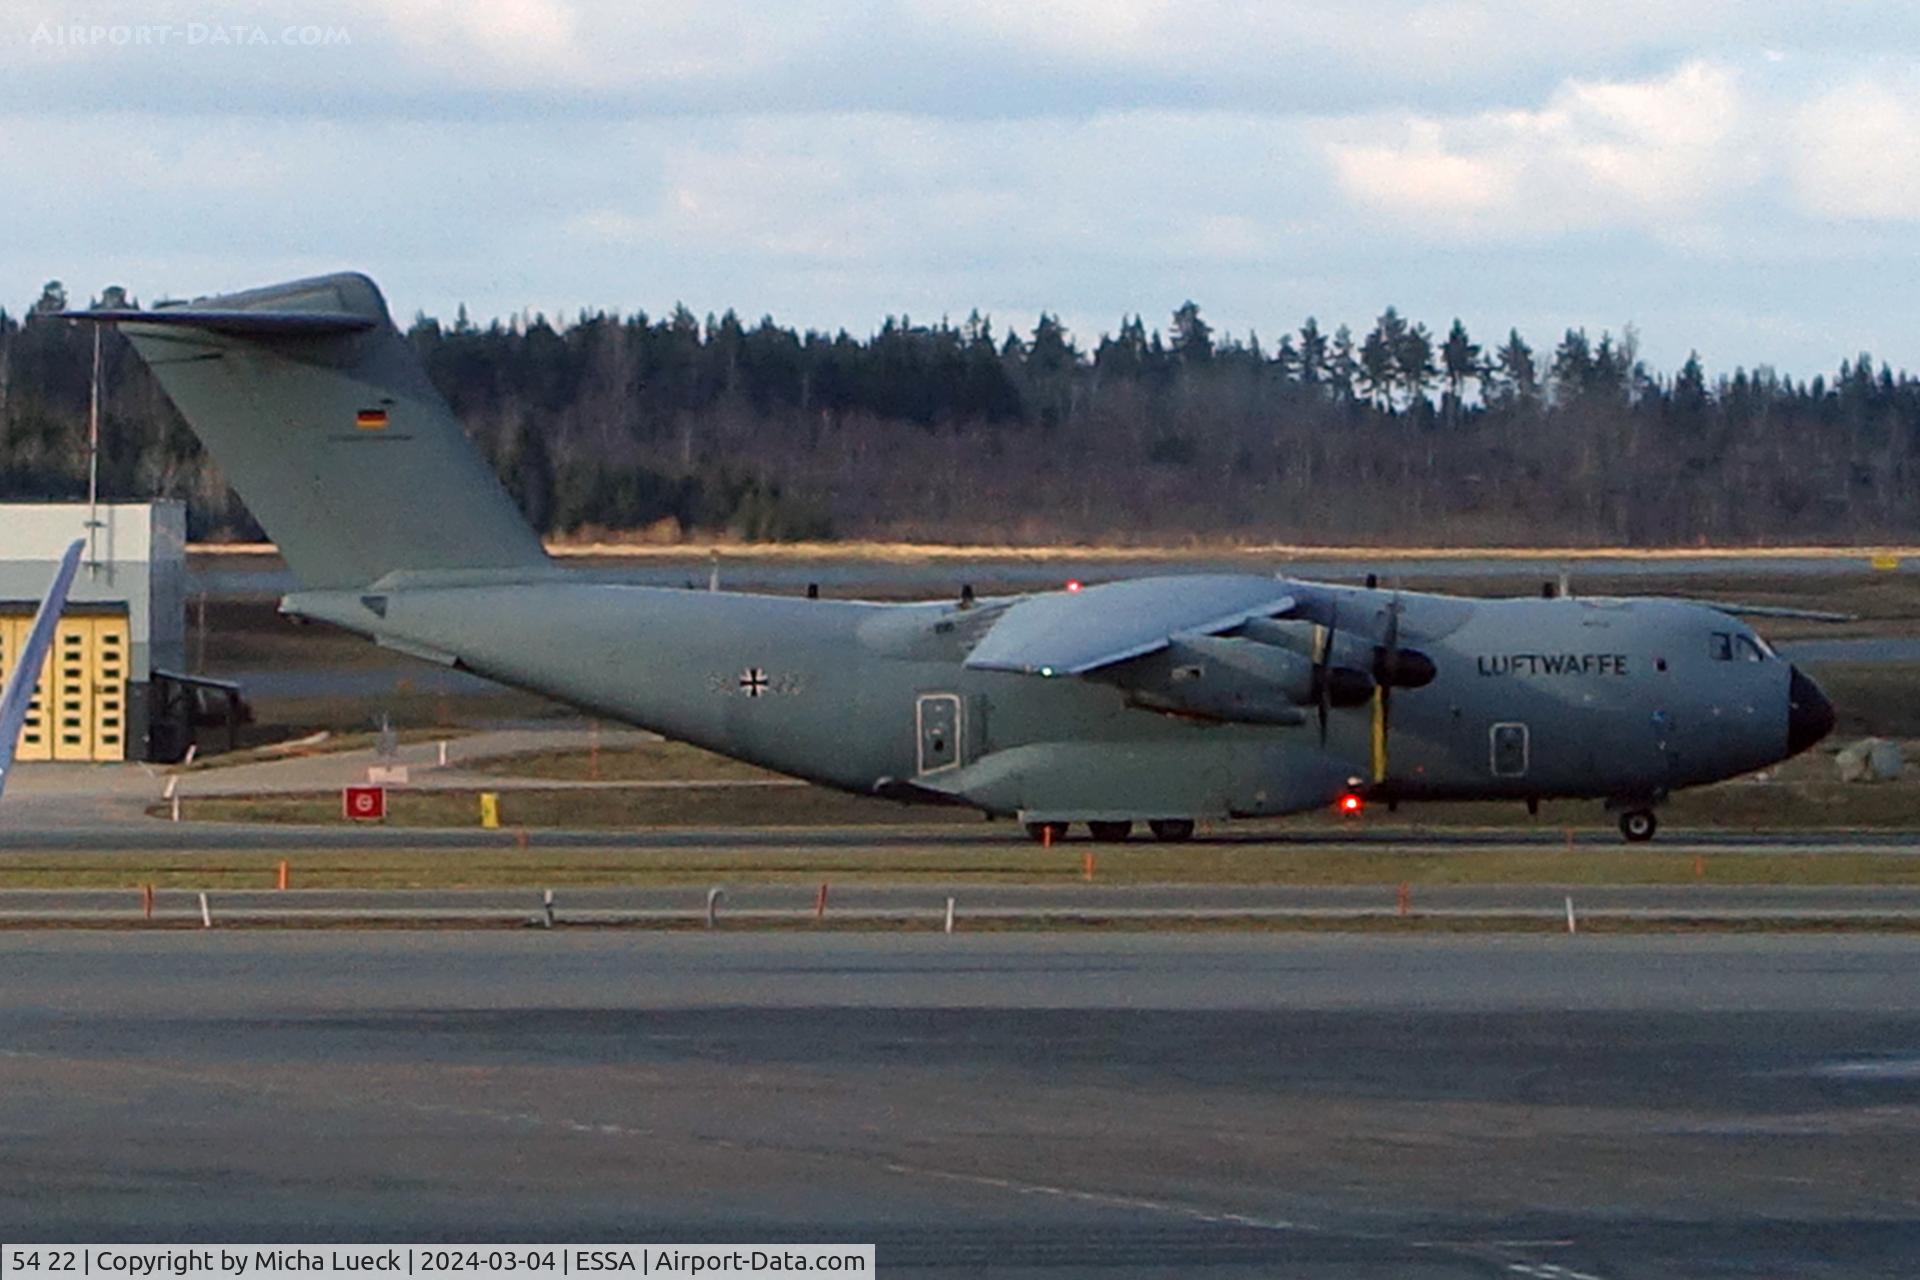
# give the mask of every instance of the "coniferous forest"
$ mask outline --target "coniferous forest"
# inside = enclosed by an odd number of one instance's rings
[[[566,323],[415,319],[408,335],[461,420],[536,525],[556,536],[736,537],[767,540],[862,537],[962,542],[1237,542],[1676,545],[1920,541],[1920,382],[1864,354],[1839,360],[1833,373],[1797,381],[1766,370],[1648,369],[1633,336],[1570,331],[1537,344],[1520,334],[1472,335],[1456,320],[1442,332],[1391,309],[1358,328],[1310,319],[1279,337],[1218,335],[1190,302],[1160,328],[1135,315],[1087,346],[1046,316],[1029,332],[1002,332],[981,315],[929,325],[890,317],[869,337],[796,331],[764,318],[583,314]],[[45,315],[69,303],[56,282],[19,318],[0,310],[0,496],[16,499],[83,495],[91,333]],[[195,538],[255,538],[259,532],[137,358],[112,331],[105,336],[102,491],[108,497],[184,496]],[[96,302],[128,305],[119,289]]]

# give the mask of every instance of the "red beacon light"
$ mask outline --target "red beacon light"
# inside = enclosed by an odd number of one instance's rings
[[[1360,814],[1364,810],[1365,804],[1364,797],[1357,792],[1349,791],[1341,795],[1336,802],[1336,807],[1342,815],[1351,816]]]
[[[1071,593],[1080,592],[1083,588],[1083,583],[1077,579],[1069,579],[1065,585],[1065,590]]]

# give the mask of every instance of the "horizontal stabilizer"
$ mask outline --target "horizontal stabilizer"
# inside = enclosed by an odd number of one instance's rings
[[[195,328],[227,335],[261,339],[319,336],[365,331],[376,326],[375,318],[343,311],[247,310],[179,306],[154,309],[107,309],[73,310],[56,313],[56,318],[101,323],[127,323]]]
[[[1277,616],[1293,607],[1296,598],[1272,579],[1250,575],[1203,574],[1141,578],[1025,597],[1009,607],[965,660],[968,668],[1011,671],[1045,676],[1081,674],[1160,650],[1181,634],[1209,635],[1231,630],[1253,618]]]

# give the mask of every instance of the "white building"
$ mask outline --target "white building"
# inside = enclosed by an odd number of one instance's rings
[[[153,672],[184,670],[186,507],[170,501],[98,504],[92,528],[86,503],[0,504],[0,679],[7,673],[33,613],[67,546],[77,537],[89,542],[19,749],[20,760],[113,760],[147,758]]]

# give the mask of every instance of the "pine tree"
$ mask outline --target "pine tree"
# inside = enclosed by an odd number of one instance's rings
[[[1463,322],[1456,316],[1441,350],[1442,367],[1447,384],[1450,416],[1457,423],[1463,400],[1465,383],[1470,378],[1478,377],[1481,366],[1481,347],[1470,340]]]
[[[1328,340],[1319,328],[1316,318],[1309,316],[1299,331],[1300,381],[1307,384],[1317,384],[1328,377]]]

